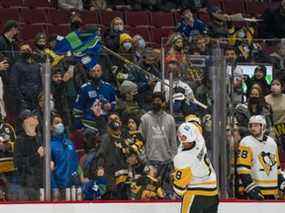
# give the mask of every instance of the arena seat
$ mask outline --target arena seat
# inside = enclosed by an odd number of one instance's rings
[[[127,11],[125,12],[126,24],[135,27],[135,26],[146,25],[150,25],[150,19],[149,12],[141,11],[135,12],[131,11]]]
[[[151,26],[152,25],[156,27],[169,26],[174,26],[174,18],[172,13],[160,12],[154,12],[150,13]]]
[[[269,6],[267,3],[262,3],[251,1],[247,1],[245,2],[246,12],[247,14],[251,14],[257,17],[263,14],[264,12]]]
[[[150,42],[152,42],[152,36],[150,28],[144,27],[131,27],[130,29],[129,27],[130,34],[133,36],[137,34],[141,35],[145,40],[145,41]]]
[[[224,0],[222,4],[224,12],[228,14],[243,13],[245,13],[245,4],[244,0]]]
[[[80,14],[83,20],[84,24],[98,24],[100,23],[99,16],[98,12],[96,11],[84,11],[80,12]]]
[[[1,16],[0,23],[1,21],[2,25],[5,24],[6,21],[11,19],[14,20],[18,21],[20,20],[19,9],[17,8],[0,8],[0,12]]]
[[[25,8],[26,6],[24,5],[24,1],[22,0],[4,0],[6,1],[1,1],[2,6],[6,8],[19,8],[17,9],[21,8]]]
[[[99,13],[100,24],[101,23],[103,25],[110,26],[110,24],[113,18],[118,17],[122,18],[122,20],[124,20],[124,16],[123,12],[119,11],[103,11]]]
[[[50,1],[46,0],[24,0],[24,5],[31,8],[47,8],[52,7],[52,5]]]
[[[69,11],[61,10],[48,10],[48,22],[51,23],[58,25],[61,24],[65,24],[69,23],[70,19],[70,15],[71,15]]]
[[[35,24],[46,23],[48,22],[47,15],[44,10],[30,9],[23,9],[20,14],[21,20],[22,21],[29,24]]]

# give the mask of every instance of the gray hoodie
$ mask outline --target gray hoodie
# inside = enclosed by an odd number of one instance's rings
[[[145,140],[145,149],[146,157],[148,161],[152,160],[153,161],[168,161],[173,159],[177,152],[176,131],[175,121],[173,116],[163,111],[156,114],[150,111],[141,116],[141,121],[140,130]]]

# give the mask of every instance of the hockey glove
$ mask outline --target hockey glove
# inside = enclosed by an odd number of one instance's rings
[[[250,199],[255,200],[264,200],[264,197],[261,192],[259,188],[260,187],[255,187],[253,188],[249,191],[247,193]]]

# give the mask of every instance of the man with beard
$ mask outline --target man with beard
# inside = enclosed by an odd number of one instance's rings
[[[75,123],[77,129],[85,128],[89,128],[93,129],[97,127],[101,132],[105,130],[105,126],[106,116],[114,110],[116,102],[115,98],[116,98],[115,90],[110,84],[106,82],[101,79],[103,73],[101,65],[97,64],[88,71],[89,81],[81,86],[74,105],[73,112],[75,119]]]
[[[172,190],[170,184],[170,180],[169,176],[172,168],[172,161],[177,151],[176,134],[176,125],[173,116],[169,114],[164,111],[165,99],[161,92],[154,92],[152,100],[152,110],[151,110],[144,114],[141,118],[140,130],[145,141],[145,150],[146,158],[147,162],[151,165],[155,165],[158,170],[158,176],[162,177],[162,182],[163,188],[166,192],[169,199],[172,195]]]

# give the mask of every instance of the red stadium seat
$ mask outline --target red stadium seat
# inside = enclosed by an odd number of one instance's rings
[[[61,10],[48,10],[48,22],[51,23],[58,25],[61,24],[65,24],[69,23],[70,19],[70,17],[71,13],[69,11]]]
[[[69,25],[55,25],[53,26],[48,26],[47,29],[47,34],[50,35],[59,35],[63,36],[67,35],[70,31],[70,29]]]
[[[99,21],[99,16],[97,12],[95,11],[82,11],[84,12],[80,12],[80,14],[84,24],[97,24],[101,23]]]
[[[223,6],[224,12],[228,14],[243,13],[245,12],[245,4],[244,0],[224,0],[223,2]]]
[[[246,1],[246,13],[251,14],[257,17],[263,14],[263,12],[270,6],[266,3],[261,3],[252,1],[254,2],[252,2]]]
[[[47,8],[52,7],[51,3],[47,0],[24,0],[24,5],[31,8]]]
[[[6,1],[1,1],[2,6],[8,8],[25,8],[24,1],[22,0],[4,0]]]
[[[122,18],[123,21],[124,19],[124,17],[123,12],[119,11],[103,11],[99,14],[100,22],[101,24],[106,26],[110,26],[111,22],[114,19],[112,18],[118,17]]]
[[[30,40],[34,39],[34,37],[38,34],[36,33],[42,32],[47,33],[47,26],[45,25],[24,25],[20,33],[20,37],[24,40]]]
[[[158,12],[152,12],[151,14],[150,12],[151,21],[151,25],[154,25],[155,27],[170,26],[174,26],[174,18],[172,13]]]
[[[139,27],[133,27],[135,28],[131,28],[129,29],[131,36],[133,36],[137,34],[141,35],[145,40],[145,41],[150,42],[152,41],[152,36],[151,32],[149,28]]]
[[[29,9],[23,9],[20,14],[21,18],[21,22],[22,21],[29,24],[33,24],[46,23],[48,22],[47,15],[44,10],[40,10],[34,9],[33,10]]]
[[[170,35],[174,32],[173,28],[154,28],[151,30],[152,34],[153,42],[158,43],[156,44],[161,44],[161,42],[163,42],[162,44],[166,44],[167,41]]]
[[[126,20],[126,24],[132,26],[149,25],[150,25],[150,20],[149,13],[144,11],[135,12],[131,11],[126,11],[125,14]]]
[[[20,20],[19,11],[17,8],[0,8],[0,12],[1,16],[0,23],[1,21],[2,25],[4,25],[6,21],[11,19],[14,20],[18,21]]]

